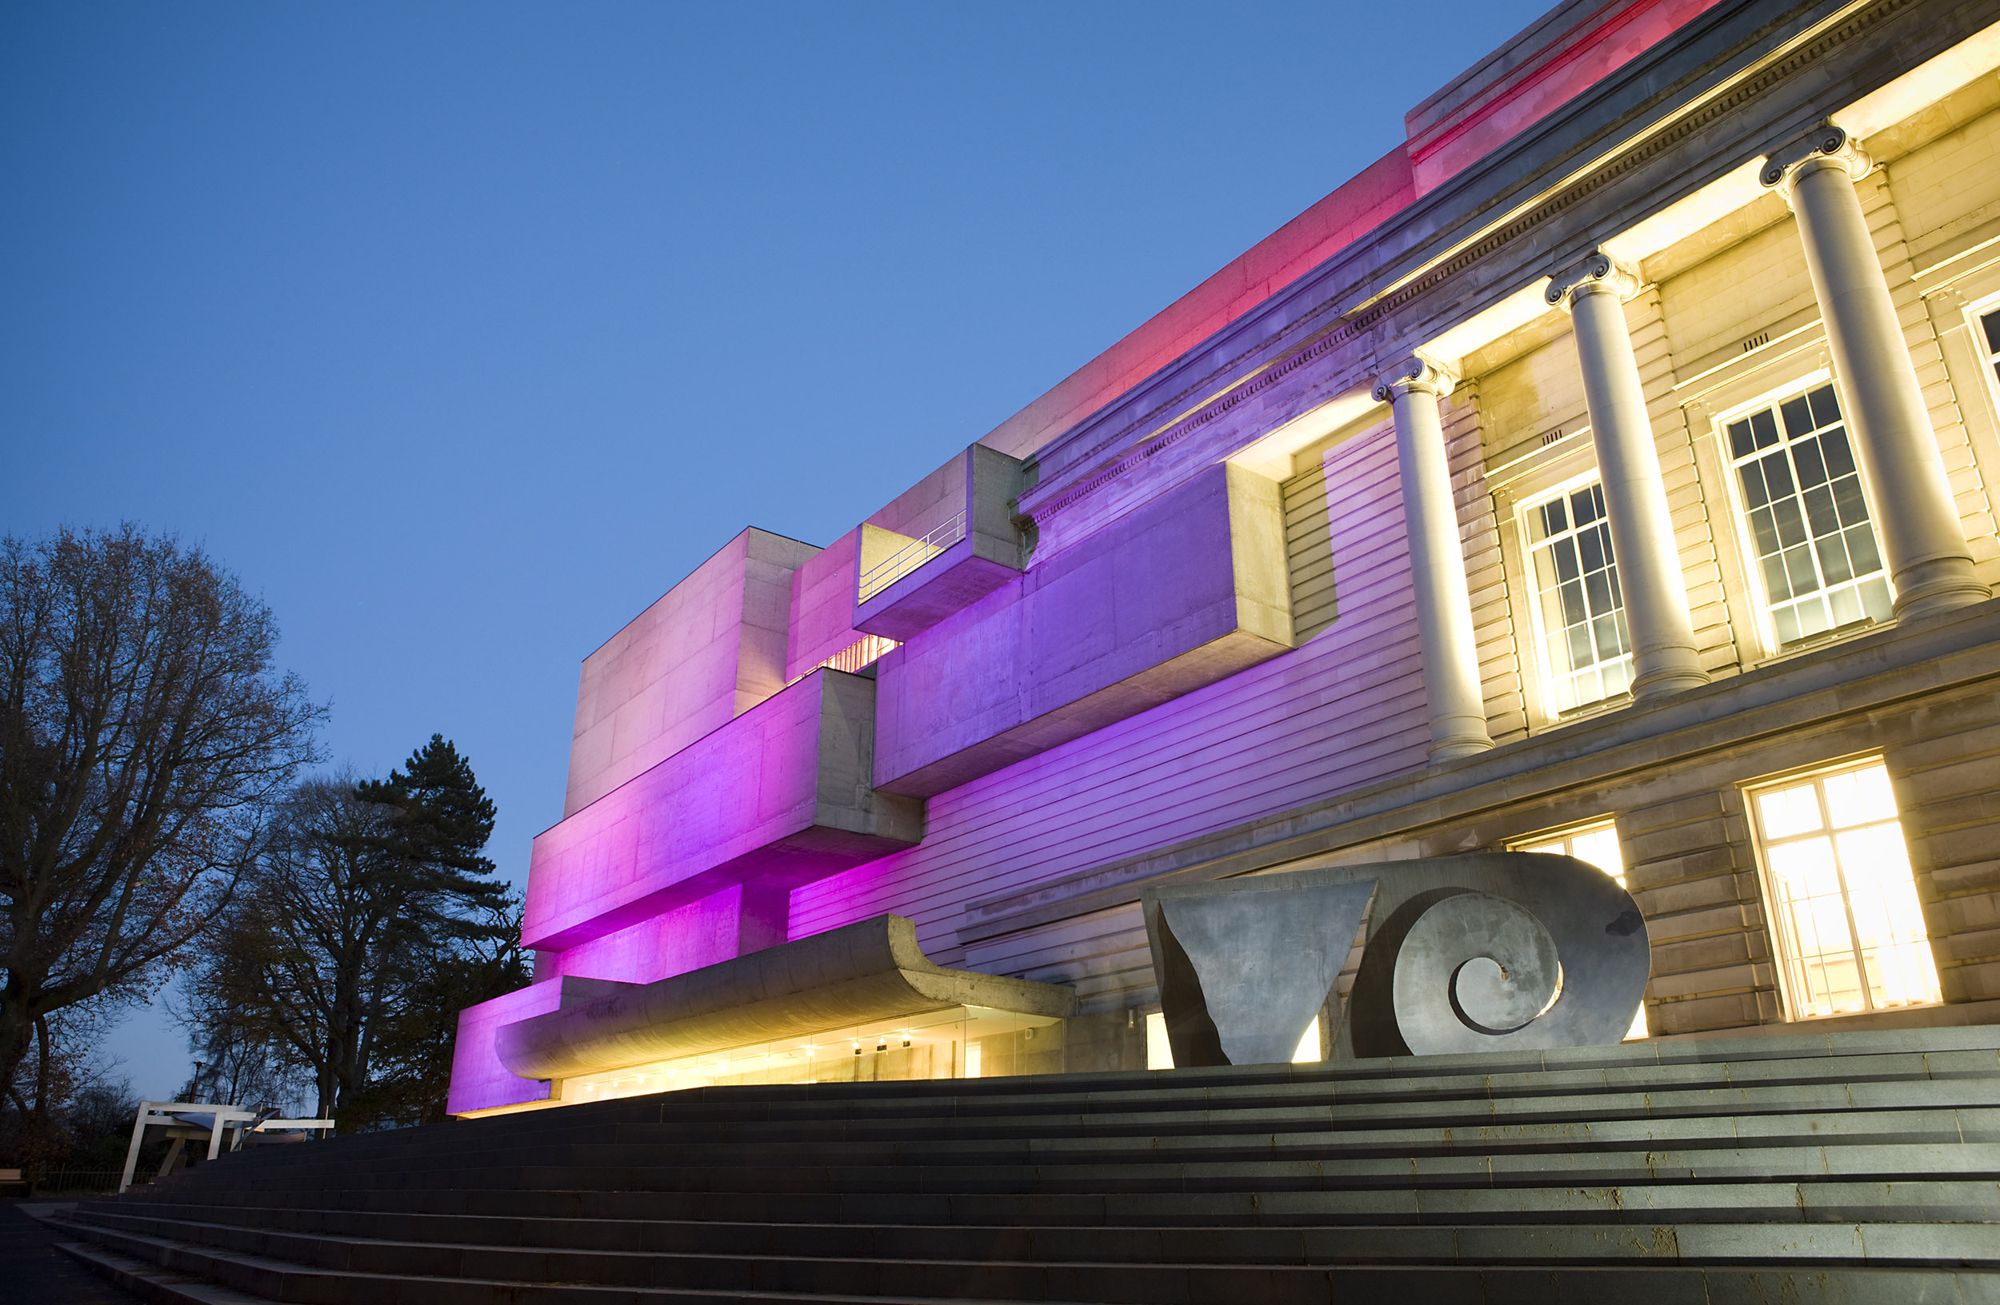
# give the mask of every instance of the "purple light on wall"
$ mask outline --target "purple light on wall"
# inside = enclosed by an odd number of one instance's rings
[[[1386,428],[1349,440],[1327,453],[1329,545],[1338,617],[1291,652],[928,799],[925,842],[795,890],[789,935],[803,937],[887,911],[911,915],[938,956],[982,969],[979,950],[955,956],[953,946],[966,904],[1100,866],[1417,769],[1425,764],[1427,731],[1408,582],[1408,557],[1391,433]]]
[[[559,982],[538,983],[462,1010],[459,1017],[447,1107],[451,1114],[519,1105],[548,1099],[550,1089],[547,1083],[519,1078],[500,1063],[494,1048],[495,1033],[503,1025],[558,1009],[564,985]]]
[[[785,690],[561,822],[535,839],[522,932],[529,947],[561,949],[631,926],[716,889],[755,879],[802,878],[833,872],[868,858],[814,845],[809,833],[817,822],[821,678],[815,675]]]
[[[664,912],[560,952],[543,954],[547,959],[537,970],[537,980],[566,976],[644,984],[737,957],[744,887],[735,884],[713,895]]]

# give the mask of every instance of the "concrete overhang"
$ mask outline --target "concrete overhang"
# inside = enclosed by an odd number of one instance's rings
[[[610,993],[595,992],[578,1003],[501,1027],[494,1042],[500,1062],[515,1075],[536,1080],[567,1078],[966,1006],[1055,1018],[1071,1014],[1076,995],[1066,987],[939,967],[923,954],[910,919],[885,915],[644,985],[620,985]]]
[[[791,887],[830,875],[921,841],[923,830],[922,802],[878,793],[870,785],[875,743],[875,683],[867,678],[819,669],[552,827],[535,840],[524,916],[523,945],[561,950],[739,882]]]
[[[884,657],[879,664],[875,785],[879,791],[927,798],[1262,663],[1290,649],[1294,642],[1281,501],[1277,483],[1237,466],[1215,466],[1034,565],[1011,585]]]
[[[863,526],[855,568],[855,604],[851,626],[856,630],[905,642],[1019,576],[1024,552],[1014,521],[1014,501],[1026,483],[1024,463],[992,449],[974,444],[962,455],[962,495],[957,512],[924,537],[913,537],[870,524]]]

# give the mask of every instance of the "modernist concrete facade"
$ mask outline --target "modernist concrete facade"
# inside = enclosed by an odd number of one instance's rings
[[[917,1040],[888,1008],[823,1030],[844,1075],[962,1072],[977,1036],[1060,1039],[1062,1055],[1009,1060],[1016,1068],[1141,1068],[1158,997],[1139,900],[1146,886],[1472,851],[1559,846],[1624,875],[1653,940],[1644,1025],[1653,1037],[2000,1020],[2000,213],[2000,4],[1990,0],[1571,0],[1416,108],[1389,154],[826,548],[748,529],[584,662],[565,819],[535,842],[525,941],[538,952],[535,984],[463,1016],[452,1109],[468,1114],[672,1086],[634,1061],[543,1057],[589,1084],[510,1071],[503,1029],[563,1012],[644,1007],[637,989],[891,914],[944,966],[1043,985],[964,1005],[950,1062],[876,1061]],[[675,1059],[671,1040],[639,1038],[655,1069]],[[741,1061],[691,1082],[756,1077]]]

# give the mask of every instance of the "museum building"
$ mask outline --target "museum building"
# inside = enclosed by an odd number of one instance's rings
[[[747,528],[583,661],[563,819],[535,840],[523,928],[535,982],[461,1015],[450,1109],[476,1115],[718,1083],[977,1076],[1160,1066],[1159,995],[1139,898],[1148,887],[1475,851],[1561,850],[1620,878],[1644,914],[1652,967],[1633,1037],[2000,1022],[2000,118],[2000,4],[1992,0],[1569,0],[1416,107],[1390,152],[842,536],[822,546]],[[1342,978],[1298,1055],[1339,1055]]]

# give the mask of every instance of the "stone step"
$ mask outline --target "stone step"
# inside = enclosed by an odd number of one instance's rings
[[[1362,1129],[1151,1136],[1130,1132],[1101,1137],[1082,1132],[1046,1137],[794,1141],[789,1143],[666,1144],[616,1141],[526,1145],[504,1151],[508,1165],[597,1167],[612,1165],[926,1164],[930,1166],[1131,1162],[1154,1164],[1217,1160],[1376,1158],[1468,1154],[1520,1154],[1589,1148],[1600,1150],[1667,1150],[1727,1144],[1745,1148],[1883,1143],[2000,1142],[2000,1106],[1972,1108],[1857,1111],[1838,1113],[1624,1119],[1443,1129]],[[495,1159],[488,1152],[430,1153],[399,1166],[403,1173],[476,1165]],[[332,1163],[326,1162],[286,1171],[291,1178],[366,1170],[373,1162]],[[234,1173],[235,1157],[209,1171],[204,1182],[233,1185],[257,1181],[249,1169]],[[275,1176],[279,1171],[266,1166],[256,1176]]]
[[[534,1165],[258,1175],[258,1180],[306,1192],[344,1187],[355,1190],[448,1190],[466,1187],[713,1192],[922,1192],[926,1193],[1337,1190],[1383,1186],[1548,1185],[1595,1186],[1629,1183],[1828,1176],[1890,1180],[1929,1176],[1989,1177],[2000,1174],[2000,1143],[1918,1143],[1746,1148],[1729,1146],[1658,1150],[1255,1161],[957,1165]],[[218,1179],[179,1185],[190,1194],[214,1188]]]
[[[911,1100],[940,1095],[970,1099],[982,1096],[1096,1096],[1131,1090],[1166,1095],[1259,1087],[1382,1085],[1391,1091],[1408,1091],[1411,1085],[1513,1081],[1531,1089],[1534,1082],[1572,1072],[1600,1070],[1648,1073],[1659,1067],[1720,1065],[1751,1074],[1760,1062],[1836,1063],[1859,1068],[1876,1057],[1944,1054],[1965,1051],[2000,1051],[2000,1024],[1844,1033],[1799,1033],[1770,1036],[1645,1041],[1608,1046],[1531,1051],[1497,1051],[1285,1065],[1225,1066],[1171,1071],[1117,1071],[1035,1077],[707,1087],[676,1094],[679,1100],[730,1102],[760,1101],[784,1107],[823,1097],[878,1097]],[[557,1113],[527,1117],[553,1121]],[[617,1102],[583,1108],[612,1107]]]
[[[627,1305],[696,1301],[1328,1301],[1366,1298],[1425,1305],[1564,1300],[1968,1302],[2000,1300],[2000,1028],[1686,1043],[1372,1062],[976,1081],[712,1088],[232,1155],[123,1198],[82,1204],[64,1227],[104,1253],[277,1301],[428,1305]]]
[[[77,1221],[117,1226],[132,1218],[183,1221],[303,1234],[487,1246],[542,1246],[573,1250],[855,1257],[972,1258],[987,1254],[1035,1260],[1156,1260],[1171,1257],[1196,1262],[1307,1262],[1326,1229],[1455,1225],[1502,1229],[1525,1224],[1606,1228],[1645,1226],[1836,1224],[1973,1224],[1992,1213],[2000,1184],[1937,1184],[1948,1191],[1911,1190],[1899,1201],[1878,1189],[1807,1207],[1797,1186],[1708,1187],[1666,1198],[1645,1188],[1593,1192],[1581,1199],[1568,1188],[1504,1194],[1460,1191],[1437,1203],[1390,1198],[1329,1213],[1315,1229],[1293,1225],[1145,1224],[1073,1225],[1036,1223],[1034,1208],[1016,1209],[1017,1220],[997,1224],[801,1223],[439,1215],[318,1209],[102,1204],[77,1212]]]
[[[137,1298],[162,1305],[272,1305],[270,1298],[250,1294],[166,1269],[156,1264],[117,1253],[87,1242],[57,1242],[56,1249]]]
[[[878,1094],[861,1092],[853,1085],[814,1085],[846,1089],[787,1100],[724,1093],[674,1101],[676,1116],[690,1120],[796,1118],[878,1115],[895,1111],[918,1115],[1002,1113],[1041,1114],[1114,1109],[1177,1109],[1194,1102],[1216,1109],[1284,1104],[1299,1101],[1355,1103],[1385,1101],[1528,1098],[1683,1087],[1881,1081],[1955,1077],[2000,1078],[2000,1051],[1983,1048],[1882,1054],[1841,1061],[1822,1058],[1600,1066],[1568,1069],[1409,1074],[1353,1080],[1306,1078],[1280,1082],[1216,1083],[1200,1088],[1139,1083],[1079,1091]]]
[[[538,1284],[474,1278],[425,1278],[334,1271],[265,1257],[227,1252],[166,1238],[137,1235],[104,1228],[76,1226],[69,1230],[88,1236],[95,1245],[134,1260],[217,1284],[239,1294],[238,1299],[309,1305],[541,1305],[627,1305],[641,1301],[663,1305],[733,1305],[745,1301],[797,1302],[801,1305],[927,1305],[921,1301],[875,1296],[854,1297],[820,1293],[719,1292],[655,1287],[645,1290],[577,1284]],[[1884,1282],[1911,1276],[1889,1270]]]
[[[599,1146],[743,1154],[814,1147],[863,1149],[902,1146],[986,1148],[1038,1144],[1062,1148],[1089,1141],[1118,1146],[1157,1139],[1163,1145],[1213,1146],[1280,1136],[1312,1136],[1367,1146],[1369,1138],[1525,1137],[1591,1128],[1704,1131],[1719,1123],[1782,1131],[1801,1115],[1856,1120],[1856,1130],[1897,1128],[1897,1121],[1958,1115],[1973,1123],[2000,1098],[2000,1080],[1987,1089],[1911,1092],[1900,1104],[1851,1109],[1832,1103],[1794,1102],[1791,1109],[1635,1110],[1583,1114],[1569,1110],[1452,1120],[1384,1114],[1358,1118],[1324,1110],[1258,1111],[1156,1120],[1123,1116],[1062,1116],[1037,1125],[1034,1121],[852,1122],[738,1131],[722,1128],[662,1134],[642,1125],[619,1125],[600,1132],[521,1141],[518,1150],[567,1155],[578,1147]],[[430,1147],[398,1159],[414,1160],[490,1153],[488,1146]],[[382,1153],[360,1155],[330,1149],[312,1158],[327,1163],[369,1163]]]
[[[220,1192],[200,1204],[142,1194],[84,1204],[87,1209],[195,1211],[215,1220],[274,1226],[301,1212],[387,1221],[461,1220],[466,1226],[506,1230],[501,1239],[521,1240],[527,1228],[553,1223],[577,1225],[593,1236],[598,1225],[734,1224],[759,1227],[832,1226],[852,1231],[877,1227],[1155,1227],[1185,1224],[1234,1228],[1304,1224],[1405,1223],[1476,1220],[1492,1223],[1591,1221],[1699,1222],[1718,1219],[1771,1222],[1981,1221],[2000,1209],[2000,1178],[1944,1180],[1697,1183],[1608,1187],[1480,1187],[1386,1188],[1345,1192],[1128,1194],[1119,1196],[711,1194],[554,1191],[499,1191],[336,1193],[317,1207],[301,1192]],[[461,1231],[454,1240],[483,1240]]]
[[[1018,1281],[1011,1294],[1034,1296],[1040,1292],[1024,1275],[1061,1266],[1090,1299],[1117,1291],[1111,1278],[1244,1262],[1275,1267],[1394,1264],[1479,1265],[1651,1262],[1718,1264],[1735,1262],[1986,1268],[2000,1266],[2000,1232],[1981,1224],[1826,1224],[1807,1229],[1776,1225],[1575,1225],[1501,1228],[1445,1224],[1261,1231],[1265,1255],[1200,1255],[1203,1244],[1170,1239],[1159,1229],[1122,1243],[1103,1234],[1075,1239],[1068,1254],[1059,1235],[1044,1236],[1022,1257],[994,1247],[976,1259],[896,1253],[872,1257],[853,1253],[806,1254],[789,1247],[750,1257],[736,1252],[584,1249],[553,1246],[446,1243],[293,1232],[156,1216],[98,1213],[72,1222],[345,1271],[429,1277],[451,1277],[469,1270],[510,1281],[553,1281],[638,1286],[663,1280],[693,1286],[797,1290],[807,1274],[821,1287],[856,1294],[953,1295],[955,1283],[988,1271],[1003,1271]],[[1125,1252],[1108,1259],[1090,1252],[1106,1249]]]
[[[1587,1110],[1592,1118],[1615,1116],[1638,1105],[1657,1115],[1676,1102],[1697,1111],[1712,1103],[1774,1101],[1781,1107],[1799,1102],[1801,1093],[1816,1093],[1818,1105],[1851,1105],[1842,1090],[1864,1082],[1880,1092],[1890,1083],[1936,1085],[1973,1103],[1994,1100],[1993,1091],[2000,1086],[2000,1061],[1992,1073],[1934,1074],[1873,1077],[1829,1074],[1765,1081],[1714,1074],[1712,1083],[1683,1080],[1635,1084],[1602,1080],[1597,1091],[1578,1091],[1576,1083],[1545,1083],[1534,1093],[1469,1092],[1455,1095],[1414,1093],[1328,1097],[1323,1093],[1294,1093],[1282,1099],[1199,1104],[1152,1102],[1147,1109],[1114,1109],[1110,1102],[1092,1102],[1087,1109],[1045,1110],[1052,1103],[1075,1104],[1064,1098],[1039,1098],[1036,1112],[892,1113],[801,1119],[771,1113],[740,1119],[719,1119],[681,1110],[667,1097],[658,1122],[624,1121],[521,1135],[521,1141],[610,1134],[621,1140],[783,1140],[827,1135],[830,1128],[855,1137],[1035,1134],[1105,1128],[1152,1132],[1259,1129],[1287,1121],[1319,1127],[1364,1127],[1383,1117],[1458,1123],[1468,1117],[1495,1114],[1529,1115]]]
[[[645,1253],[457,1245],[299,1235],[230,1226],[129,1218],[104,1231],[116,1237],[172,1242],[188,1253],[227,1256],[411,1285],[452,1282],[455,1296],[476,1281],[506,1284],[505,1299],[536,1299],[539,1284],[685,1291],[920,1299],[1078,1301],[1215,1299],[1324,1302],[1334,1284],[1359,1270],[1418,1267],[1479,1272],[1530,1266],[1539,1272],[1620,1265],[1679,1269],[1748,1266],[1812,1271],[1896,1268],[1984,1270],[2000,1264],[2000,1243],[1987,1228],[1946,1225],[1827,1225],[1808,1230],[1752,1226],[1496,1229],[1443,1227],[1317,1230],[1300,1236],[1305,1262],[1268,1261],[1250,1265],[1191,1262],[1181,1257],[1117,1263],[1010,1259],[996,1254],[965,1260]]]
[[[1975,1027],[1664,1042],[1532,1053],[1491,1053],[1351,1062],[1337,1066],[1252,1066],[1154,1073],[1140,1071],[1032,1078],[706,1088],[456,1123],[453,1128],[472,1133],[496,1130],[514,1140],[551,1132],[589,1131],[616,1122],[648,1122],[692,1130],[718,1122],[783,1127],[793,1119],[846,1118],[886,1120],[928,1117],[963,1118],[999,1112],[1030,1119],[1045,1114],[1100,1115],[1115,1104],[1145,1111],[1230,1110],[1263,1104],[1282,1109],[1303,1100],[1318,1108],[1332,1104],[1328,1089],[1338,1089],[1343,1104],[1423,1098],[1578,1095],[1592,1085],[1624,1091],[1703,1084],[1891,1081],[1903,1077],[2000,1076],[2000,1057],[1956,1054],[2000,1051],[2000,1028]],[[360,1150],[397,1150],[408,1144],[399,1133],[339,1139]]]
[[[2000,1098],[2000,1081],[1945,1079],[1895,1083],[1822,1084],[1789,1088],[1693,1089],[1587,1097],[1553,1097],[1524,1101],[1462,1103],[1449,1113],[1430,1104],[1382,1103],[1368,1107],[1323,1107],[1307,1112],[1205,1112],[1201,1118],[1176,1117],[1168,1129],[1146,1116],[1063,1116],[1063,1127],[1044,1132],[1031,1120],[1012,1121],[999,1131],[1004,1137],[1046,1142],[1051,1156],[1061,1151],[1062,1137],[1266,1136],[1303,1129],[1325,1132],[1329,1139],[1399,1126],[1473,1135],[1513,1126],[1596,1126],[1637,1121],[1711,1121],[1705,1126],[1687,1123],[1685,1136],[1713,1136],[1713,1121],[1794,1120],[1803,1117],[1865,1120],[1874,1113],[1891,1119],[1905,1112],[1932,1110],[1978,1111]],[[364,1170],[374,1167],[379,1151],[346,1146],[344,1139],[297,1148],[264,1148],[229,1157],[223,1166],[191,1170],[189,1181],[255,1182],[259,1174]],[[524,1140],[504,1148],[470,1136],[444,1139],[398,1157],[398,1166],[405,1171],[515,1163],[528,1156],[558,1159],[570,1153]],[[906,1136],[890,1138],[825,1129],[820,1147],[846,1143],[886,1150],[892,1141],[907,1147],[986,1136],[978,1122],[959,1120],[934,1131],[906,1120],[895,1127]],[[556,1146],[603,1145],[644,1154],[647,1126],[621,1123],[608,1143],[567,1142]],[[1976,1129],[1985,1125],[1969,1114],[1964,1122]],[[1677,1136],[1670,1125],[1659,1136]],[[1864,1121],[1852,1132],[1866,1134]]]

